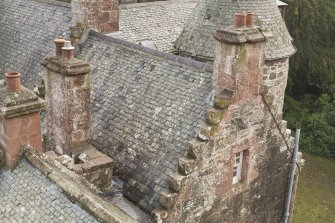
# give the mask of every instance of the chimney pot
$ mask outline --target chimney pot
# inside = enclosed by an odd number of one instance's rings
[[[73,58],[74,56],[74,48],[71,44],[71,41],[64,41],[64,47],[62,47],[63,53],[63,59],[68,59],[68,60]]]
[[[16,92],[20,91],[21,88],[20,73],[16,72],[9,72],[5,74],[6,82],[6,90],[9,92]]]
[[[234,16],[234,23],[235,27],[240,28],[242,28],[246,26],[247,14],[245,13],[235,13]]]
[[[253,27],[254,23],[254,13],[252,12],[247,12],[246,15],[247,13],[246,20],[246,26],[249,27]]]
[[[64,47],[64,44],[65,40],[63,39],[56,39],[55,38],[54,43],[56,47],[56,57],[61,58],[62,58],[62,47]]]

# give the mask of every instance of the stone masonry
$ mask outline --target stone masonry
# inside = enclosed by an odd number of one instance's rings
[[[42,146],[40,122],[40,112],[44,107],[44,101],[40,99],[31,91],[20,84],[20,73],[6,73],[6,75],[14,76],[15,80],[11,77],[10,78],[6,76],[6,88],[3,86],[0,87],[0,104],[1,102],[0,111],[1,111],[0,118],[0,143],[6,154],[6,164],[11,170],[15,167],[18,156],[21,153],[24,146],[29,145],[38,153],[42,153]]]
[[[45,72],[45,77],[47,113],[47,124],[48,136],[47,140],[53,150],[54,149],[60,154],[76,155],[80,153],[80,149],[87,141],[90,137],[90,68],[88,63],[72,57],[70,58],[64,58],[54,57],[46,59],[42,64],[46,67]],[[63,56],[66,51],[73,51],[73,49],[63,50]]]
[[[187,23],[174,45],[179,54],[185,56],[198,60],[213,63],[215,56],[215,41],[212,37],[216,30],[228,26],[232,24],[233,16],[233,12],[254,12],[254,17],[255,25],[260,26],[264,31],[264,35],[272,37],[267,39],[265,54],[264,79],[264,85],[266,89],[268,97],[272,98],[271,105],[275,115],[281,118],[288,73],[288,59],[296,50],[292,43],[292,39],[286,27],[281,15],[276,1],[272,0],[246,1],[248,0],[231,1],[229,0],[200,0],[192,13]]]
[[[290,156],[289,150],[293,145],[293,140],[281,115],[288,70],[288,59],[295,51],[274,0],[260,0],[256,2],[244,0],[200,0],[175,45],[178,53],[190,59],[154,50],[135,44],[150,36],[145,34],[135,35],[143,27],[139,24],[129,30],[112,34],[132,41],[132,43],[89,30],[78,43],[77,57],[91,63],[91,68],[86,62],[73,58],[71,45],[65,46],[65,51],[44,61],[46,90],[49,148],[70,155],[55,156],[67,168],[84,176],[91,182],[106,184],[111,180],[100,181],[99,177],[110,178],[112,173],[123,180],[123,194],[147,212],[152,212],[158,222],[182,223],[213,222],[280,222],[284,211]],[[24,80],[32,85],[40,75],[36,66],[38,58],[52,52],[44,44],[53,45],[49,39],[67,35],[59,32],[69,27],[71,16],[69,4],[44,0],[32,0],[29,4],[24,0],[4,0],[0,5],[0,24],[4,24],[4,47],[0,52],[5,58],[0,65],[0,69],[8,68],[14,57],[24,70]],[[106,33],[118,30],[118,1],[106,0],[72,0],[73,14],[72,24]],[[37,33],[36,42],[50,41],[36,46],[30,41],[24,41],[17,25],[21,14],[14,11],[21,6],[31,14],[36,9],[36,16],[55,30],[54,34]],[[162,30],[156,23],[143,28],[143,32],[153,29],[158,48],[170,51],[170,41],[177,29],[171,28],[169,22],[179,18],[179,14],[165,22]],[[180,5],[171,4],[157,11],[155,7],[129,7],[127,12],[136,13],[129,19],[146,21],[142,14],[153,10],[167,18],[174,15],[159,13],[169,9],[177,9]],[[247,27],[231,26],[233,12],[250,11],[255,13],[255,23]],[[85,151],[90,152],[89,142],[100,150],[99,156],[92,155],[85,161]],[[2,143],[6,154],[16,153],[6,160],[14,163],[20,149],[10,150]],[[4,116],[16,106],[3,98]],[[22,44],[22,50],[14,50],[18,55],[5,52],[18,42]],[[0,218],[14,213],[11,209],[5,210],[0,208]],[[106,166],[100,159],[100,155],[106,157],[107,153],[114,161],[109,158]],[[31,120],[24,118],[20,126],[30,127]],[[24,134],[20,141],[20,148],[28,143]],[[102,168],[102,172],[94,168],[96,159]],[[28,95],[24,102],[39,101]],[[89,75],[92,68],[92,92]],[[53,24],[50,15],[54,15],[57,21]],[[37,28],[29,23],[21,26]],[[280,131],[276,130],[275,122],[279,125]],[[274,121],[269,111],[276,116]],[[92,111],[92,122],[88,119]],[[285,147],[284,140],[290,145]],[[88,97],[92,93],[92,100]]]
[[[161,193],[160,200],[161,207],[154,211],[157,222],[276,222],[280,222],[284,211],[290,155],[279,133],[274,127],[264,100],[263,76],[265,41],[264,34],[256,28],[240,29],[231,27],[216,32],[217,47],[213,78],[214,106],[207,109],[206,122],[199,126],[198,137],[188,143],[187,156],[179,158],[178,172],[170,174],[169,189]],[[234,182],[234,174],[236,162],[236,154],[241,154],[242,164],[239,180]],[[286,121],[281,121],[281,129],[285,134],[285,140],[293,142],[290,136],[290,131],[286,130]]]
[[[113,160],[109,157],[96,150],[96,149],[88,143],[91,137],[90,127],[91,129],[90,112],[90,87],[91,83],[90,74],[91,70],[89,64],[74,57],[74,47],[72,47],[71,42],[60,39],[54,39],[56,55],[50,58],[45,59],[43,63],[45,67],[46,100],[47,124],[46,147],[51,150],[55,151],[59,154],[64,155],[57,158],[71,170],[78,174],[82,175],[90,182],[102,190],[110,186],[113,172]]]
[[[113,31],[118,31],[119,27],[119,0],[92,0],[88,1],[84,0],[71,0],[71,9],[73,17],[72,18],[72,24],[76,25],[78,22],[84,24],[87,28],[95,30],[99,32],[106,33],[115,32]]]

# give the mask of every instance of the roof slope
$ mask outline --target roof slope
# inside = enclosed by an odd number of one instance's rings
[[[105,36],[91,31],[86,41],[80,44],[80,50],[78,57],[89,62],[92,67],[92,130],[93,144],[100,149],[112,156],[115,162],[116,174],[123,178],[126,184],[126,195],[149,211],[158,206],[159,193],[167,184],[167,173],[176,170],[178,158],[186,152],[186,142],[195,137],[195,129],[204,119],[205,108],[211,91],[212,66],[169,54],[153,50],[131,43]]]
[[[281,16],[277,6],[276,0],[259,0],[255,1],[245,0],[238,0],[234,1],[230,0],[199,0],[198,4],[195,8],[180,36],[178,38],[175,43],[175,47],[181,54],[195,57],[206,60],[214,60],[215,48],[215,42],[213,35],[217,29],[224,28],[233,24],[233,14],[236,12],[249,11],[255,13],[255,24],[273,32],[273,37],[267,41],[266,60],[272,60],[287,57],[293,54],[296,51],[291,42],[291,38],[288,32],[285,24]]]
[[[143,40],[153,40],[155,43],[158,50],[169,52],[173,51],[173,44],[185,25],[192,11],[196,4],[196,0],[172,0],[168,1],[145,3],[139,3],[128,5],[120,5],[120,32],[113,33],[109,34],[114,37],[137,43]]]
[[[19,162],[17,167],[12,171],[4,169],[0,170],[0,222],[60,222],[74,222],[97,223],[99,222],[92,216],[71,200],[63,193],[62,189],[52,182],[37,169],[30,165],[27,161],[23,159]]]
[[[40,83],[42,67],[40,63],[47,55],[54,52],[53,47],[53,38],[65,36],[67,33],[71,18],[69,4],[59,2],[51,0],[0,0],[0,41],[1,45],[0,50],[0,74],[10,70],[20,71],[22,80],[26,86],[33,87],[34,83]]]

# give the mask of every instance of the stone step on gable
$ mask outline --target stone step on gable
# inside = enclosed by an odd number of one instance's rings
[[[183,175],[188,175],[192,173],[198,169],[198,165],[196,160],[188,158],[189,157],[180,157],[178,161],[178,171]]]
[[[201,159],[202,155],[203,157],[203,152],[205,148],[206,144],[205,142],[195,139],[188,142],[187,151],[187,157],[194,159]]]
[[[172,191],[168,190],[164,191],[163,190],[160,194],[160,205],[166,209],[168,210],[173,207],[173,206],[178,195],[178,194]]]

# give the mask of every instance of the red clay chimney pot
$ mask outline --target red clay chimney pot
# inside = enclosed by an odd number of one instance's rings
[[[235,27],[239,27],[242,28],[246,26],[246,24],[247,14],[245,13],[235,13],[234,16],[234,23]]]
[[[254,13],[252,12],[247,12],[246,15],[247,13],[246,22],[246,26],[248,27],[252,27],[254,24]]]
[[[6,80],[6,90],[9,92],[16,92],[20,91],[21,88],[20,73],[16,72],[9,72],[5,74]]]

